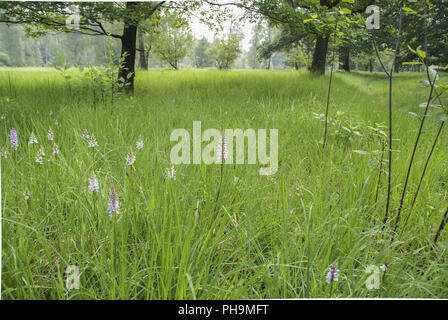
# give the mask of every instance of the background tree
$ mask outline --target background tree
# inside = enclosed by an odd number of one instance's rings
[[[423,51],[427,51],[427,62],[429,65],[433,64],[443,66],[448,65],[448,35],[446,31],[448,30],[448,4],[442,0],[423,0],[408,4],[407,13],[404,19],[405,27],[403,31],[403,43],[400,49],[400,63],[415,60],[415,55],[407,49],[408,45],[413,48],[421,47]],[[387,12],[388,15],[392,15],[392,12]]]
[[[240,47],[240,40],[241,40],[239,36],[235,34],[230,34],[227,39],[222,39],[218,41],[215,45],[210,48],[206,50],[206,53],[210,55],[215,61],[216,65],[218,69],[230,69],[232,65],[238,57],[238,56],[242,51]]]
[[[8,56],[7,66],[20,67],[25,65],[25,49],[23,41],[22,34],[18,27],[14,26],[7,28],[6,26],[2,26],[1,38],[1,42],[4,43],[3,49],[5,54]]]
[[[311,64],[312,58],[310,53],[303,49],[305,48],[299,44],[294,47],[288,50],[286,53],[287,60],[285,62],[286,65],[298,70],[301,68],[309,68]]]
[[[255,26],[253,30],[253,38],[251,42],[251,47],[249,51],[248,57],[250,64],[251,68],[257,67],[261,67],[265,69],[270,69],[272,64],[272,60],[275,53],[279,51],[274,49],[271,45],[273,40],[278,33],[278,29],[267,24],[261,19]]]
[[[192,59],[195,67],[199,68],[203,68],[210,67],[212,66],[214,62],[213,58],[206,54],[207,49],[211,47],[211,43],[207,40],[208,39],[204,37],[199,40],[196,40],[195,43],[194,48],[192,52]]]
[[[246,62],[249,68],[253,69],[257,69],[260,67],[260,63],[257,56],[257,50],[261,43],[262,31],[263,27],[261,23],[263,23],[260,21],[252,27],[252,37],[250,43],[251,45],[248,52],[246,56]]]
[[[282,52],[286,53],[287,59],[291,62],[286,64],[289,66],[295,68],[293,55],[297,53],[297,47],[299,47],[303,54],[307,57],[312,56],[313,48],[314,38],[304,35],[299,35],[295,29],[287,28],[276,29],[272,27],[269,27],[263,42],[259,47],[258,52],[258,57],[260,60],[271,61],[273,55],[277,52]],[[311,66],[311,62],[306,65]]]
[[[188,22],[185,18],[176,15],[172,13],[167,13],[161,17],[160,23],[156,29],[153,39],[152,51],[156,59],[169,65],[174,69],[178,69],[180,60],[186,56],[189,52],[193,42],[193,38]]]
[[[149,66],[149,57],[152,47],[155,29],[159,22],[160,17],[159,14],[155,14],[148,19],[144,21],[139,25],[137,37],[138,37],[138,47],[137,51],[139,52],[139,67],[144,70],[148,70]]]
[[[95,36],[104,35],[121,40],[121,56],[125,56],[124,62],[119,71],[118,77],[126,80],[128,91],[133,92],[135,71],[136,42],[137,28],[139,24],[147,19],[160,9],[165,2],[159,1],[157,2],[128,2],[124,3],[102,2],[50,2],[0,2],[0,22],[4,22],[10,24],[26,24],[28,35],[39,36],[50,30],[68,32],[75,32]],[[66,21],[71,15],[67,8],[72,5],[76,5],[79,9],[80,19],[79,29],[71,28],[67,26]],[[122,23],[122,33],[112,33],[105,28],[104,22],[114,23],[118,22]]]
[[[347,16],[347,21],[344,23],[347,29],[356,26],[355,22],[360,20],[360,13],[364,12],[367,6],[375,1],[365,0],[356,1],[352,0],[310,0],[306,1],[288,0],[239,0],[241,1],[228,2],[227,5],[232,4],[246,10],[249,19],[255,19],[255,17],[264,16],[270,23],[283,31],[282,34],[289,37],[279,40],[285,50],[288,44],[290,48],[297,44],[305,36],[313,38],[314,42],[313,56],[310,71],[317,74],[325,74],[326,59],[328,48],[328,38],[332,31],[332,26],[334,13],[342,10]],[[212,1],[203,0],[214,5],[223,5]]]

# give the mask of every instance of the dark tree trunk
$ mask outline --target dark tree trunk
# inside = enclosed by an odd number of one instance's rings
[[[325,38],[321,36],[318,36],[316,41],[315,48],[313,55],[312,63],[310,69],[311,72],[320,75],[324,75],[325,73],[326,57],[328,49],[328,38]]]
[[[146,49],[144,43],[143,39],[143,35],[140,31],[139,34],[139,50],[140,48],[139,55],[139,62],[140,68],[144,70],[148,70],[148,58],[149,50]]]
[[[310,71],[318,75],[325,75],[326,57],[328,49],[328,37],[324,38],[322,35],[318,35],[315,46],[315,49],[313,55],[312,63],[310,67]],[[325,6],[330,9],[334,7],[339,1],[325,0],[320,0],[320,6]]]
[[[135,22],[128,18],[124,22],[123,34],[121,38],[122,46],[121,55],[123,56],[126,52],[126,56],[124,60],[123,64],[120,69],[118,77],[125,79],[125,91],[132,94],[134,91],[135,63],[136,53],[136,45],[137,27]],[[136,5],[136,2],[126,2],[126,10],[131,13],[134,9]],[[128,76],[130,72],[132,74]]]
[[[350,72],[350,64],[349,54],[350,52],[348,47],[341,47],[339,50],[339,70],[343,70],[347,72]]]
[[[369,71],[372,72],[373,72],[373,62],[371,57],[369,60]]]
[[[401,64],[400,62],[396,62],[394,65],[394,71],[395,73],[399,73],[400,71]]]

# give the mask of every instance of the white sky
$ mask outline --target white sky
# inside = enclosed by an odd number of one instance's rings
[[[222,37],[222,31],[215,36],[215,31],[210,28],[206,24],[201,23],[198,17],[192,17],[190,21],[190,26],[195,37],[199,39],[205,36],[209,41],[213,41],[214,37]],[[253,24],[246,21],[241,21],[240,25],[244,38],[240,44],[243,50],[246,51],[250,48],[250,43],[253,25]],[[226,6],[224,7],[232,11],[232,17],[240,17],[244,14],[244,9],[238,8],[235,6]],[[223,24],[224,33],[228,33],[230,28],[230,20],[226,20]],[[225,1],[219,1],[214,0],[217,2],[227,2]]]

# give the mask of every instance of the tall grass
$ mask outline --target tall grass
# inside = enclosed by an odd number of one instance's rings
[[[93,109],[89,92],[79,92],[76,99],[70,99],[64,80],[54,71],[43,69],[2,69],[0,73],[0,113],[6,116],[0,121],[1,145],[9,149],[8,159],[2,158],[2,297],[7,299],[185,299],[359,297],[448,297],[447,237],[443,232],[435,248],[432,241],[447,203],[448,158],[445,152],[434,151],[411,216],[400,236],[390,243],[389,229],[380,231],[387,186],[382,182],[376,202],[378,169],[368,156],[357,154],[352,150],[376,150],[381,147],[368,133],[367,126],[382,122],[388,118],[386,77],[379,73],[337,74],[333,79],[332,107],[342,126],[329,123],[327,145],[324,151],[319,147],[322,123],[313,116],[325,111],[328,77],[315,78],[307,73],[283,71],[216,71],[212,70],[154,71],[137,73],[135,98],[119,97],[112,106],[100,105]],[[259,176],[258,165],[225,165],[222,170],[220,165],[176,165],[176,180],[163,177],[170,164],[170,132],[178,127],[192,131],[193,120],[202,120],[202,128],[279,129],[279,170],[274,176]],[[418,112],[427,90],[415,86],[424,74],[399,74],[394,77],[394,137],[394,165],[397,176],[392,188],[400,188],[415,133],[415,119],[407,112]],[[415,161],[416,166],[422,167],[440,123],[428,118]],[[367,290],[365,267],[385,264],[389,266],[379,290]],[[80,289],[66,290],[66,268],[70,265],[79,266],[81,273]],[[120,202],[120,214],[110,219],[107,210],[108,194],[113,183]],[[341,271],[338,282],[330,285],[325,282],[326,269],[335,261]],[[98,193],[89,194],[87,184],[93,170],[101,185]],[[91,149],[81,136],[85,128],[96,136],[99,146]],[[9,148],[9,130],[16,127],[20,145],[16,152]],[[125,158],[131,145],[136,156],[135,165],[127,168]],[[35,154],[41,146],[46,152],[44,164],[35,163]],[[54,142],[61,152],[53,162],[47,162]],[[346,125],[352,125],[363,136],[347,134]],[[135,144],[141,134],[145,144],[143,150],[135,150]],[[419,176],[410,176],[409,189],[417,187]],[[27,145],[32,131],[40,142],[36,145]],[[47,141],[46,136],[49,126],[54,131],[55,141]],[[446,144],[447,134],[442,130],[440,142]],[[27,201],[23,195],[25,190],[31,193]]]

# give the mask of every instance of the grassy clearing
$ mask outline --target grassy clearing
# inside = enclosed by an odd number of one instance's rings
[[[319,143],[323,134],[323,123],[314,116],[324,112],[328,77],[315,78],[306,73],[282,71],[232,71],[198,70],[141,72],[137,74],[136,93],[133,99],[122,97],[113,105],[93,105],[88,91],[70,96],[62,77],[50,69],[2,69],[0,73],[0,113],[6,116],[0,121],[1,145],[9,149],[8,159],[2,158],[2,272],[2,297],[6,299],[186,299],[358,297],[448,297],[447,237],[443,234],[437,246],[432,248],[432,239],[446,207],[448,170],[446,148],[447,135],[444,131],[429,168],[412,216],[392,243],[390,227],[381,232],[385,201],[386,175],[382,180],[379,199],[375,202],[379,165],[372,165],[371,156],[357,154],[354,150],[377,150],[381,148],[367,127],[387,120],[387,81],[383,75],[366,73],[336,74],[329,116],[338,121],[330,125],[327,146],[323,152]],[[259,176],[258,165],[225,165],[220,195],[217,200],[220,172],[219,165],[176,165],[176,180],[165,179],[164,174],[170,163],[170,132],[179,127],[191,132],[193,120],[202,120],[202,128],[279,129],[279,171],[274,176]],[[407,112],[422,113],[418,105],[426,99],[427,91],[416,84],[423,74],[398,74],[394,94],[394,125],[395,141],[392,215],[394,219],[402,182],[417,129],[417,119]],[[413,194],[438,124],[434,119],[428,119],[408,190]],[[386,274],[382,273],[380,290],[367,290],[365,267],[389,264]],[[79,265],[81,273],[80,289],[67,292],[64,273],[68,265]],[[110,220],[107,210],[109,191],[113,183],[120,201],[120,215]],[[325,280],[327,268],[336,261],[340,270],[339,282],[328,285]],[[9,148],[9,131],[16,127],[20,145],[16,152]],[[98,193],[88,193],[88,182],[94,170],[101,186]],[[99,145],[92,149],[81,136],[85,128],[95,135]],[[132,168],[126,167],[126,156],[131,145],[137,160]],[[35,156],[41,146],[45,151],[44,164],[35,163]],[[60,154],[49,163],[53,142],[59,146]],[[27,145],[32,131],[37,135],[38,144]],[[141,135],[145,148],[136,151],[135,145]],[[54,131],[54,141],[46,140],[49,127]],[[31,193],[27,201],[23,195],[25,191]],[[403,210],[404,221],[410,212]]]

